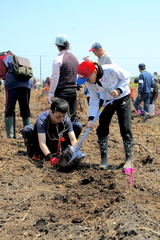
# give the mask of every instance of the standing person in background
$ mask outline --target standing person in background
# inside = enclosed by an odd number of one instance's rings
[[[154,82],[152,88],[151,89],[150,98],[149,109],[149,113],[153,115],[156,113],[154,113],[155,111],[155,103],[158,96],[158,88],[159,90],[158,83],[158,79],[156,78],[154,78]]]
[[[149,112],[148,114],[149,108],[150,98],[151,88],[152,88],[154,83],[153,81],[153,77],[150,73],[146,71],[146,65],[144,63],[140,63],[138,66],[139,72],[140,72],[138,86],[138,95],[136,99],[135,98],[134,106],[137,111],[141,111],[141,116],[143,116],[143,122],[146,122],[149,118]],[[144,102],[144,108],[143,108],[140,106],[141,102]]]
[[[156,72],[153,73],[153,78],[157,80],[157,77],[158,73]]]
[[[5,64],[8,70],[5,77],[6,81],[5,82],[6,97],[5,112],[5,124],[7,136],[9,138],[16,138],[15,133],[15,108],[17,100],[18,100],[20,109],[20,114],[22,118],[23,124],[23,126],[30,125],[30,111],[29,104],[30,98],[31,84],[30,80],[26,81],[21,80],[23,81],[18,80],[14,74],[12,73],[13,71],[13,63],[12,65],[13,59],[13,55],[10,54],[5,56],[4,60],[4,64]]]
[[[37,81],[34,77],[33,82],[32,88],[34,89],[37,89],[37,84],[36,86]]]
[[[102,105],[104,101],[108,101],[113,99],[114,101],[106,106],[101,114],[99,118],[99,124],[97,130],[98,141],[100,149],[101,157],[101,162],[99,166],[102,169],[108,169],[108,144],[109,126],[112,118],[115,112],[117,112],[121,136],[122,136],[124,145],[125,153],[126,157],[124,167],[123,165],[123,170],[133,167],[134,141],[132,134],[131,127],[131,115],[130,94],[130,90],[129,86],[130,80],[130,74],[126,71],[115,64],[109,64],[103,65],[103,67],[99,64],[88,61],[83,61],[78,67],[76,72],[80,75],[76,82],[79,84],[84,84],[86,81],[86,85],[90,93],[90,104],[88,121],[88,127],[93,128],[95,127],[95,123],[92,121],[96,115],[99,109]],[[96,94],[100,92],[100,97]]]
[[[76,109],[77,101],[77,85],[76,81],[77,77],[77,73],[76,71],[79,63],[76,57],[70,52],[69,48],[70,44],[68,38],[65,34],[61,34],[57,36],[55,40],[55,44],[59,52],[58,57],[55,58],[53,62],[52,69],[51,81],[50,86],[48,100],[51,105],[52,101],[52,98],[57,97],[62,98],[66,100],[69,106],[69,108],[68,113],[73,123],[73,129],[77,127],[81,133],[82,129],[82,125],[78,122],[77,117]]]
[[[134,92],[135,89],[132,87],[130,89],[130,93],[131,101],[134,103],[135,100],[133,99],[135,99]]]
[[[89,51],[91,51],[95,54],[94,55],[98,57],[98,62],[100,65],[109,64],[113,64],[114,62],[114,61],[111,55],[105,51],[103,50],[102,46],[98,43],[94,43]]]
[[[45,84],[48,84],[49,87],[50,85],[51,80],[48,76],[45,81]]]

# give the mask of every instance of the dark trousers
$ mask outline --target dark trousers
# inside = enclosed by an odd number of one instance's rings
[[[97,129],[97,134],[100,139],[109,135],[109,126],[114,113],[116,112],[118,117],[119,124],[120,130],[121,135],[123,139],[123,141],[133,141],[133,138],[131,128],[131,108],[130,95],[129,95],[117,100],[115,100],[110,104],[107,105],[101,114],[99,118],[99,125]],[[103,104],[103,100],[100,100],[100,106]]]
[[[17,100],[18,100],[19,105],[20,109],[20,116],[25,119],[29,117],[30,117],[30,110],[29,106],[30,96],[30,89],[25,87],[20,87],[22,88],[16,88],[6,91],[6,100],[5,113],[5,117],[10,117],[15,116],[15,108]]]
[[[151,92],[150,97],[150,104],[154,104],[158,96],[158,90],[157,92],[153,91],[155,92]]]
[[[142,114],[142,116],[145,112],[149,112],[148,111],[150,100],[150,93],[143,93],[145,94],[141,94],[140,98],[139,96],[135,99],[134,106],[137,111],[140,110]],[[144,108],[143,108],[140,106],[141,102],[144,102]]]
[[[76,110],[77,104],[76,100],[77,102],[77,88],[61,88],[63,89],[59,88],[61,89],[56,89],[55,93],[55,97],[57,97],[62,98],[66,100],[69,106],[69,110],[68,114],[70,117],[72,122],[75,121],[77,115]]]

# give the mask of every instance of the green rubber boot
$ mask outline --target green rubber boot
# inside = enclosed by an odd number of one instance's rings
[[[7,137],[12,139],[15,138],[16,138],[15,135],[15,118],[13,117],[5,117],[5,128],[7,135]]]
[[[25,120],[23,117],[22,121],[23,119],[23,127],[25,127],[27,125],[31,125],[31,123],[30,118],[26,118]]]

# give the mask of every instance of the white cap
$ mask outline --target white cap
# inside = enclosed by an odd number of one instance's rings
[[[69,45],[69,43],[67,35],[63,34],[61,34],[57,36],[55,42],[56,45],[65,46]]]

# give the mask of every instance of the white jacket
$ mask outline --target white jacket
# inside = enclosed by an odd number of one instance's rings
[[[99,86],[96,82],[96,84],[91,84],[87,82],[86,83],[86,87],[88,88],[90,95],[90,103],[89,116],[91,116],[95,117],[96,114],[99,109],[99,98],[105,100],[110,100],[114,98],[110,95],[110,91],[114,89],[120,88],[122,91],[122,93],[115,99],[120,99],[125,96],[129,94],[130,94],[130,90],[129,86],[130,80],[130,73],[125,70],[121,68],[115,64],[106,64],[102,66],[104,73],[101,79],[99,79],[99,80],[102,85],[103,86]],[[98,94],[96,93],[100,93],[100,97]]]

